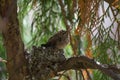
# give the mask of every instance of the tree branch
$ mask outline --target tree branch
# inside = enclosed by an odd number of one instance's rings
[[[81,57],[74,57],[70,58],[63,63],[59,65],[61,66],[58,67],[58,73],[60,71],[72,69],[76,70],[83,69],[87,69],[85,68],[89,69],[87,68],[93,69],[97,69],[104,73],[110,77],[116,80],[120,80],[120,76],[116,73],[120,73],[120,69],[115,68],[118,69],[116,71],[118,72],[113,71],[116,70],[109,67],[110,66],[106,66],[99,64],[98,64],[92,59],[88,59],[90,58],[83,56],[79,56]]]
[[[65,6],[62,1],[63,0],[58,0],[61,7],[61,9],[63,16],[63,20],[65,24],[67,30],[71,29],[70,28],[70,27],[67,22],[66,13],[65,8],[64,10]]]

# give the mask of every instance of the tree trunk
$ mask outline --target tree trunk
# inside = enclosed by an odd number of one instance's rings
[[[4,45],[6,49],[7,57],[7,65],[6,63],[8,74],[9,72],[9,80],[24,80],[24,78],[26,70],[25,60],[24,51],[24,47],[21,37],[18,23],[17,14],[17,0],[0,0],[0,17],[3,22],[3,23],[0,24],[1,26],[2,24],[1,29],[5,29],[3,30],[1,30],[3,35]]]

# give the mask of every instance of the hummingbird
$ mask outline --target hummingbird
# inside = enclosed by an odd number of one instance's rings
[[[41,46],[46,47],[51,47],[59,49],[61,49],[65,48],[65,47],[70,41],[69,31],[61,30],[59,31],[51,37],[49,39],[47,43],[46,44],[42,44]]]

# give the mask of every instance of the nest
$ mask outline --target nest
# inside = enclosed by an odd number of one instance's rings
[[[29,60],[28,64],[29,62],[29,73],[30,73],[29,77],[31,77],[31,80],[47,80],[51,78],[57,74],[57,71],[59,64],[66,60],[65,56],[64,55],[64,51],[61,49],[59,49],[48,47],[49,48],[41,47],[36,48],[38,47],[33,47],[31,52],[30,53]]]

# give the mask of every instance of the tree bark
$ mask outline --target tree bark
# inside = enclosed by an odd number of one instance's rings
[[[97,69],[103,73],[107,75],[113,79],[116,80],[120,80],[120,75],[119,77],[120,70],[120,69],[119,69],[115,66],[113,67],[107,64],[101,65],[103,64],[97,64],[93,59],[89,59],[89,58],[84,56],[80,56],[78,57],[72,57],[65,61],[66,62],[61,63],[57,70],[58,70],[58,73],[60,71],[74,69],[74,70],[85,69]]]
[[[17,16],[17,0],[0,0],[0,14],[1,20],[4,22],[0,24],[4,24],[5,25],[1,27],[4,27],[4,30],[1,30],[3,35],[4,47],[5,45],[7,56],[7,65],[6,63],[8,74],[9,72],[9,80],[24,80],[24,78],[26,71],[25,59],[24,52],[24,47],[21,37],[19,27]]]

